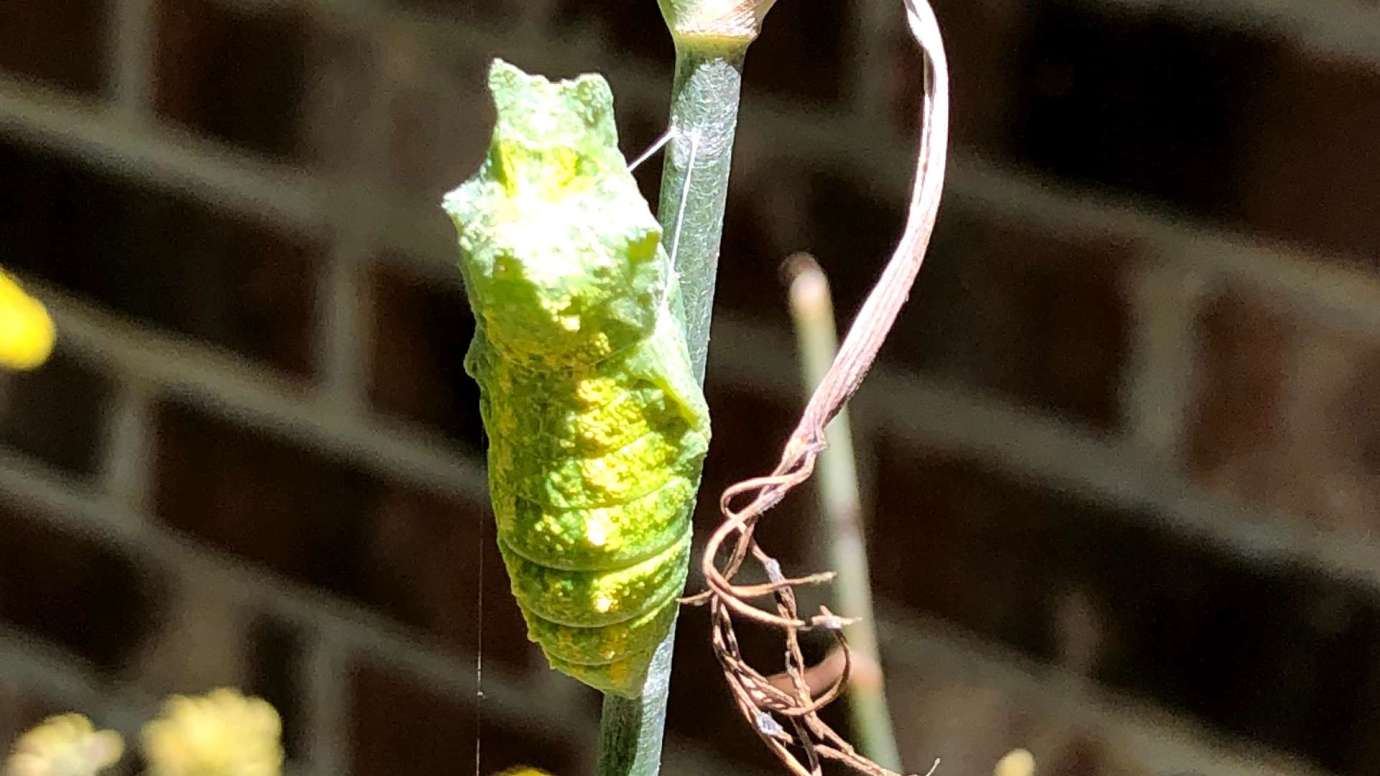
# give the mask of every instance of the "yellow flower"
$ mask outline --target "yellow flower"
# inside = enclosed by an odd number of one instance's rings
[[[95,776],[99,771],[116,763],[123,754],[123,741],[119,734],[112,731],[95,731],[89,719],[79,714],[66,714],[52,717],[19,738],[5,766],[4,776]]]
[[[510,768],[495,774],[495,776],[553,776],[547,772],[534,768],[523,766],[519,766]]]
[[[12,276],[0,269],[0,366],[23,370],[36,368],[46,361],[53,348],[56,334],[54,325],[44,306],[38,301],[27,295]]]
[[[994,776],[1032,776],[1035,772],[1036,763],[1034,758],[1029,751],[1022,749],[1015,749],[1008,753],[998,762],[994,771]]]
[[[142,732],[143,747],[149,765],[148,776],[280,776],[284,756],[280,741],[282,724],[276,710],[263,699],[244,696],[234,689],[217,689],[204,696],[192,697],[174,696],[166,702],[161,716],[145,725]]]

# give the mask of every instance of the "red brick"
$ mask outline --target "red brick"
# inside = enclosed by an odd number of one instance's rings
[[[434,207],[437,220],[445,218],[440,209],[441,197],[475,172],[487,148],[493,121],[493,110],[486,86],[487,61],[473,52],[435,52],[414,38],[398,35],[389,38],[382,49],[378,87],[386,103],[388,134],[384,150],[386,182]]]
[[[301,636],[293,626],[257,612],[261,602],[246,601],[241,591],[228,589],[221,579],[198,577],[180,579],[159,628],[150,637],[122,678],[151,698],[180,694],[201,694],[219,687],[237,687],[246,694],[264,698],[276,708],[283,726],[282,740],[290,760],[305,751],[302,703],[309,690]]]
[[[735,158],[728,194],[718,280],[715,293],[715,305],[782,329],[790,327],[786,291],[779,268],[792,251],[816,249],[807,233],[809,176],[799,161],[790,163],[778,158],[759,157],[755,148],[741,147]],[[715,358],[733,344],[715,339],[711,344],[711,357]]]
[[[251,684],[251,665],[258,647],[250,633],[250,625],[255,617],[254,603],[246,602],[241,591],[228,589],[223,580],[195,575],[178,578],[157,628],[151,632],[123,676],[153,698],[176,693],[196,693],[219,687],[245,687]]]
[[[1250,129],[1244,107],[1269,81],[1260,75],[1271,71],[1280,43],[1242,27],[1210,24],[1169,10],[1110,12],[1103,6],[1070,0],[1041,3],[1015,76],[1020,79],[1017,111],[1012,129],[1020,143],[1019,160],[1058,177],[1104,185],[1165,201],[1173,207],[1214,216],[1225,215],[1240,185],[1241,149]]]
[[[163,522],[219,549],[261,565],[292,580],[319,587],[371,607],[396,620],[429,633],[447,648],[469,652],[475,645],[476,551],[484,546],[485,636],[515,645],[495,653],[495,660],[523,669],[533,660],[519,615],[508,594],[508,587],[493,539],[492,517],[486,507],[460,503],[367,473],[351,463],[276,438],[251,432],[183,405],[164,402],[157,410],[158,447],[155,513]]]
[[[808,173],[806,208],[809,214],[808,229],[803,239],[808,250],[815,254],[828,274],[839,312],[840,326],[844,326],[876,282],[901,232],[904,222],[904,202],[884,191],[880,183],[860,177],[846,177],[830,170]]]
[[[1034,754],[1040,774],[1068,776],[1171,776],[1162,766],[1143,754],[1144,748],[1126,745],[1115,715],[1094,721],[1070,715],[1066,697],[1055,683],[1011,681],[1019,669],[991,665],[981,658],[953,656],[942,651],[937,660],[929,650],[921,660],[910,654],[893,661],[884,653],[891,688],[889,699],[903,762],[917,772],[937,757],[943,758],[941,767],[958,773],[987,774],[997,761],[1018,745]]]
[[[121,670],[156,624],[167,589],[161,570],[147,563],[141,563],[88,537],[46,525],[44,510],[7,496],[0,506],[0,598],[0,619],[9,627],[49,641],[111,675]]]
[[[156,7],[156,45],[154,69],[153,99],[158,115],[194,130],[272,157],[292,157],[299,152],[299,116],[308,78],[305,52],[310,33],[305,12],[295,8],[247,12],[210,0],[160,0]]]
[[[847,107],[854,54],[851,46],[860,2],[818,3],[807,11],[783,5],[768,15],[758,39],[752,45],[746,61],[745,82],[749,94],[746,99],[769,95],[794,99],[818,109]]]
[[[1380,606],[1363,589],[1303,568],[1257,564],[1172,532],[1148,515],[1126,514],[990,468],[976,460],[891,443],[883,447],[876,520],[870,538],[874,579],[880,593],[1050,661],[1067,635],[1055,614],[1067,593],[1074,592],[1091,602],[1098,646],[1088,667],[1099,682],[1140,695],[1221,728],[1338,767],[1362,742],[1370,723],[1344,722],[1372,717],[1380,671],[1367,663],[1368,646],[1380,632]]]
[[[107,60],[107,28],[109,12],[107,0],[74,0],[67,2],[6,2],[0,5],[0,70],[7,70],[17,75],[85,94],[94,94],[102,88]]]
[[[1380,220],[1376,216],[1376,202],[1380,202],[1380,150],[1375,143],[1376,127],[1380,127],[1380,77],[1369,64],[1322,61],[1289,49],[1269,66],[1269,87],[1248,104],[1248,134],[1242,138],[1245,158],[1240,171],[1239,215],[1252,229],[1337,252],[1369,270],[1380,269]]]
[[[458,697],[446,694],[420,680],[385,666],[361,662],[352,667],[350,679],[352,691],[350,743],[353,751],[351,773],[361,776],[395,776],[401,767],[410,773],[456,773],[475,762],[475,699],[470,692]],[[480,733],[482,744],[481,771],[492,774],[514,765],[530,765],[561,774],[579,774],[577,758],[568,742],[554,737],[535,722],[523,724],[503,721],[486,713]]]
[[[328,29],[313,29],[305,44],[305,59],[309,78],[304,86],[300,106],[293,109],[300,126],[297,150],[304,164],[323,171],[347,176],[371,173],[379,149],[385,141],[370,120],[378,91],[380,48],[377,41],[363,31],[352,30],[348,32]]]
[[[146,187],[90,169],[65,158],[19,146],[0,144],[0,169],[5,170],[7,184],[0,193],[0,244],[5,245],[5,265],[30,273],[128,317],[198,339],[302,376],[310,370],[316,268],[322,248],[311,240],[164,190]]]
[[[25,687],[9,678],[0,677],[0,751],[8,752],[11,742],[24,732],[53,715],[69,711],[60,704],[41,693]]]
[[[393,4],[403,10],[428,14],[444,20],[452,20],[457,23],[471,23],[479,21],[491,24],[500,29],[518,22],[523,17],[523,10],[520,6],[500,0],[393,0]]]
[[[739,315],[781,328],[790,328],[786,289],[781,266],[794,251],[807,251],[815,255],[829,272],[842,326],[874,283],[900,232],[904,217],[901,203],[874,180],[850,177],[780,152],[778,140],[746,133],[736,158],[728,198],[716,303]]]
[[[1061,529],[1073,518],[1054,519],[1072,510],[1031,483],[1010,480],[974,462],[887,442],[881,448],[873,522],[868,535],[874,584],[878,592],[920,610],[955,621],[965,627],[1047,659],[1053,652],[1050,590],[1059,579]]]
[[[60,342],[58,348],[44,367],[32,372],[4,372],[0,377],[6,399],[0,412],[0,442],[57,468],[81,477],[93,477],[100,467],[105,443],[104,419],[111,400],[112,387],[109,379],[92,365],[65,349]]]
[[[639,58],[667,66],[674,58],[674,48],[663,18],[655,3],[629,3],[618,0],[554,0],[552,17],[554,32],[561,36],[579,36],[598,40],[603,50],[623,58]]]
[[[973,3],[962,0],[937,0],[933,4],[943,32],[952,85],[981,85],[976,88],[953,88],[951,96],[951,139],[956,147],[974,147],[990,157],[1011,156],[1018,137],[1014,131],[1019,80],[1010,76],[1020,68],[1020,53],[1026,45],[1036,7],[1030,3]],[[919,128],[924,69],[918,47],[900,20],[898,5],[897,22],[885,48],[890,71],[869,73],[872,77],[887,79],[886,98],[897,127],[907,137],[913,137]]]
[[[381,487],[377,479],[348,463],[249,430],[181,403],[163,402],[156,407],[155,514],[162,521],[231,553],[249,558],[288,577],[338,591],[357,592],[358,583],[350,573],[363,549],[362,532],[372,499]]]
[[[1051,232],[1025,223],[986,216],[960,200],[950,200],[911,298],[884,350],[884,356],[942,376],[953,377],[1024,404],[1111,432],[1122,421],[1119,393],[1127,366],[1132,325],[1125,275],[1138,259],[1139,246],[1108,235],[1076,235]]]
[[[1114,430],[1122,420],[1119,391],[1126,367],[1132,325],[1124,276],[1138,259],[1140,246],[1108,235],[1072,235],[1046,231],[1022,222],[987,215],[971,202],[950,198],[943,207],[928,257],[909,300],[882,350],[881,359],[967,384],[1101,430]],[[877,279],[901,228],[901,215],[866,184],[821,174],[813,185],[810,246],[831,278],[841,327],[846,327]],[[762,320],[779,319],[783,306],[764,304],[762,289],[781,286],[770,275],[787,245],[760,224],[734,247],[749,246],[727,269],[723,283],[723,302]]]
[[[376,410],[433,427],[479,455],[485,449],[477,386],[464,370],[463,359],[474,333],[473,317],[459,283],[446,287],[430,284],[413,274],[387,264],[379,264],[370,273],[373,329],[371,339],[369,396]]]
[[[741,480],[769,474],[779,461],[783,445],[795,426],[805,400],[782,399],[745,386],[718,383],[711,377],[706,390],[715,434],[705,464],[696,516],[697,535],[703,538],[720,522],[719,497],[726,488]],[[823,555],[814,539],[818,518],[814,492],[809,488],[802,488],[792,494],[759,525],[757,536],[760,542],[789,569],[800,570],[803,565],[817,562]]]
[[[1380,381],[1380,345],[1300,319],[1258,297],[1228,292],[1208,301],[1199,320],[1199,370],[1188,431],[1189,472],[1197,480],[1242,499],[1290,511],[1327,529],[1346,529],[1368,536],[1380,523],[1380,402],[1372,388]]]
[[[483,635],[486,659],[518,671],[545,665],[537,647],[530,643],[496,546],[494,519],[488,505],[461,505],[415,489],[394,488],[376,499],[371,517],[368,561],[362,572],[365,599],[404,622],[421,627],[455,648],[473,651],[477,646],[479,570],[476,559],[482,551]]]
[[[1288,369],[1291,319],[1285,314],[1230,294],[1207,301],[1198,319],[1199,371],[1190,426],[1189,453],[1190,466],[1203,480],[1230,467],[1234,450],[1239,457],[1258,447],[1261,438],[1271,436],[1273,426],[1284,411],[1284,392]],[[1263,484],[1260,474],[1246,479],[1239,477],[1238,491],[1251,492]]]
[[[308,711],[302,707],[310,689],[305,685],[310,680],[304,667],[302,635],[289,625],[264,616],[251,623],[248,629],[249,652],[251,660],[249,681],[241,688],[244,693],[263,698],[274,706],[282,722],[282,741],[287,758],[292,762],[305,754],[309,746],[304,716]]]

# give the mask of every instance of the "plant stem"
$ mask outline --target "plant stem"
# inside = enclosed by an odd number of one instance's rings
[[[859,738],[863,754],[889,770],[900,771],[901,764],[885,693],[871,593],[870,579],[851,429],[847,409],[841,410],[825,431],[827,445],[819,456],[816,467],[818,491],[826,523],[831,568],[836,571],[837,612],[860,620],[844,629],[854,665],[847,698],[852,727]],[[833,363],[839,343],[828,279],[812,257],[802,254],[790,260],[790,306],[801,356],[801,373],[806,394],[812,393]]]
[[[690,356],[697,379],[703,383],[719,254],[742,80],[741,69],[747,44],[688,40],[678,43],[671,109],[671,126],[675,134],[666,154],[658,212],[679,274]]]
[[[659,770],[674,646],[674,624],[672,630],[654,653],[641,697],[631,699],[611,694],[605,694],[602,710],[600,755],[596,773],[602,776],[655,776]]]
[[[732,150],[740,96],[742,62],[750,39],[737,40],[678,38],[670,124],[675,133],[666,153],[658,213],[679,277],[689,351],[695,376],[703,384],[707,356],[709,333]],[[600,756],[596,772],[601,776],[655,776],[659,772],[674,641],[674,628],[656,650],[641,697],[634,700],[606,694],[603,706]]]

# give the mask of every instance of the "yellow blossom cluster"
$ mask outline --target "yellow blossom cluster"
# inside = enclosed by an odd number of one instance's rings
[[[277,776],[281,773],[284,756],[281,744],[281,722],[276,710],[264,700],[245,696],[232,689],[218,689],[202,697],[174,696],[167,701],[162,715],[144,726],[142,733],[143,750],[149,766],[148,776]]]
[[[123,753],[123,741],[118,733],[106,730],[96,731],[88,718],[78,714],[63,714],[48,719],[19,738],[5,764],[4,776],[94,776],[120,759]]]
[[[39,302],[26,294],[15,279],[0,269],[0,366],[21,370],[33,369],[44,363],[52,351],[55,340],[55,327],[45,307]]]
[[[1015,749],[1002,758],[998,763],[994,771],[994,776],[1034,776],[1036,764],[1034,757],[1029,751],[1022,749]]]

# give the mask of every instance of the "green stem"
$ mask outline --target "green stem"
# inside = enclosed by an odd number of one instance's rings
[[[825,431],[827,445],[817,460],[816,479],[825,521],[831,568],[837,572],[835,587],[839,614],[860,619],[844,630],[855,663],[847,698],[852,727],[859,737],[862,753],[891,771],[900,771],[901,764],[885,693],[874,614],[857,473],[848,411],[841,410]],[[837,332],[831,295],[827,278],[812,258],[802,254],[791,261],[790,305],[801,355],[801,373],[807,396],[815,389],[833,363],[838,347]]]
[[[719,41],[684,40],[678,44],[671,110],[671,127],[675,134],[666,154],[658,213],[679,275],[691,361],[698,380],[703,383],[707,354],[713,300],[742,79],[742,65],[747,43],[726,43]]]
[[[670,124],[676,133],[667,150],[664,164],[659,214],[669,250],[673,250],[681,287],[688,344],[695,376],[703,383],[733,141],[737,123],[743,57],[750,40],[678,39]],[[634,700],[606,694],[603,706],[600,757],[596,773],[600,776],[655,776],[659,773],[674,642],[674,627],[654,656],[641,697]]]
[[[610,694],[605,694],[602,712],[600,756],[596,772],[601,776],[655,776],[659,770],[674,647],[674,627],[654,653],[641,697],[632,699]]]

